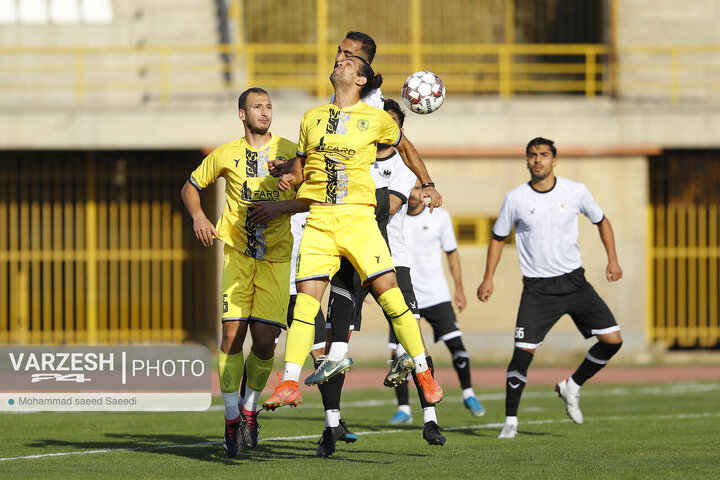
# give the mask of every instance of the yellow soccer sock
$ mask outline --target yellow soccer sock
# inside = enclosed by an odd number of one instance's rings
[[[285,362],[295,363],[302,366],[310,351],[314,342],[315,332],[315,318],[320,308],[320,302],[311,296],[303,293],[298,293],[295,306],[292,324],[288,331],[286,343]]]
[[[411,358],[425,352],[418,323],[410,309],[409,309],[399,288],[395,287],[388,290],[378,297],[377,301],[387,315],[390,317],[395,334]]]
[[[221,392],[228,393],[238,393],[244,370],[244,360],[242,351],[236,354],[226,354],[220,350],[218,361],[218,370],[220,381]]]
[[[265,387],[273,367],[274,357],[264,360],[260,359],[251,351],[248,356],[246,365],[247,379],[246,387],[256,391],[261,392]]]
[[[221,392],[225,408],[225,418],[229,420],[236,419],[239,415],[238,400],[238,393],[244,370],[244,361],[242,351],[236,354],[226,354],[220,350],[218,361],[218,371],[219,375]]]

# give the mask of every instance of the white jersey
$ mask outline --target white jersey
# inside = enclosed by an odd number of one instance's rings
[[[414,290],[420,309],[451,301],[450,291],[445,278],[441,252],[450,253],[458,248],[450,215],[447,211],[441,208],[435,208],[432,214],[425,208],[417,215],[406,215],[403,231],[407,250],[407,257]]]
[[[297,258],[300,243],[305,227],[306,222],[309,212],[300,212],[292,215],[290,220],[291,226],[291,232],[293,236],[293,244],[290,268],[290,295],[296,295],[297,293],[295,281]]]
[[[381,89],[377,88],[378,89],[373,89],[364,97],[361,100],[368,105],[382,110],[384,109],[384,98]],[[331,97],[331,102],[335,99],[335,93]]]
[[[578,237],[578,214],[582,213],[596,225],[604,219],[604,211],[596,204],[586,185],[566,179],[557,177],[555,186],[547,192],[537,192],[527,182],[506,194],[498,219],[493,228],[493,234],[500,237],[507,237],[515,226],[515,236],[521,270],[526,277],[545,278],[559,276],[570,272],[582,266]]]
[[[378,171],[380,176],[387,181],[389,193],[401,198],[402,204],[395,214],[389,216],[387,227],[388,240],[394,266],[408,266],[403,228],[405,218],[407,211],[407,200],[416,182],[417,178],[413,172],[406,166],[398,152],[394,150],[390,156],[383,158],[377,158],[372,171]]]

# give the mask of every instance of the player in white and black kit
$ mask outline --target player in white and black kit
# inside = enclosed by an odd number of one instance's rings
[[[516,324],[514,352],[507,371],[506,396],[506,419],[499,438],[514,438],[517,434],[517,412],[522,392],[527,381],[526,374],[536,348],[542,344],[545,336],[562,315],[569,314],[578,329],[586,339],[595,335],[599,341],[589,349],[583,362],[569,378],[558,383],[554,388],[565,404],[567,415],[577,424],[583,424],[583,417],[579,407],[579,389],[586,381],[604,367],[623,345],[620,329],[608,307],[585,279],[578,242],[577,215],[581,213],[597,226],[608,257],[605,277],[612,282],[621,279],[623,273],[618,263],[612,226],[584,184],[555,176],[554,171],[557,161],[557,152],[553,142],[543,138],[534,138],[526,147],[527,166],[532,179],[506,195],[489,245],[484,279],[477,291],[478,298],[486,303],[493,293],[493,276],[500,259],[504,242],[515,226],[515,236],[524,283]]]
[[[435,342],[444,341],[451,354],[453,366],[458,376],[461,386],[464,405],[476,417],[484,415],[485,409],[477,399],[472,388],[468,353],[464,346],[451,301],[451,296],[442,264],[441,251],[446,253],[455,288],[454,300],[459,311],[464,309],[467,302],[463,291],[460,262],[451,216],[445,209],[438,208],[430,215],[420,198],[420,185],[416,183],[410,194],[406,208],[408,217],[404,219],[402,235],[402,259],[395,260],[395,250],[392,250],[394,265],[407,265],[412,276],[412,283],[420,315],[430,323],[433,329]],[[411,422],[410,409],[400,384],[396,390],[399,406],[398,410],[389,423],[394,424],[407,423]],[[398,355],[403,353],[401,346],[391,337],[391,348],[397,348]]]
[[[403,294],[405,301],[419,321],[420,316],[407,256],[403,229],[408,209],[408,202],[416,182],[417,178],[404,163],[398,152],[392,147],[379,145],[377,159],[373,169],[373,175],[377,183],[381,182],[380,177],[387,180],[390,203],[390,215],[387,225],[387,237],[399,287]],[[413,368],[412,360],[396,339],[391,326],[390,336],[393,352],[392,364],[384,382],[387,387],[395,387],[398,404],[409,411],[409,394],[406,380],[408,374]],[[419,385],[415,380],[416,387],[423,412],[423,438],[431,445],[443,445],[446,440],[440,431],[435,406],[426,402]],[[393,100],[387,99],[384,108],[398,124],[402,128],[404,124],[405,115],[398,103]],[[432,358],[426,351],[426,357],[429,367],[434,370]]]

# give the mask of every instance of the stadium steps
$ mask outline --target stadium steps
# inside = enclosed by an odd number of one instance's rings
[[[63,47],[86,46],[98,47],[179,46],[206,46],[219,44],[218,21],[215,0],[126,0],[113,3],[113,23],[105,25],[5,25],[0,30],[0,45],[12,47]],[[222,58],[213,52],[195,52],[183,49],[170,57],[169,94],[163,99],[159,92],[160,79],[160,56],[131,52],[115,55],[91,55],[83,59],[86,76],[82,105],[118,105],[125,106],[158,104],[165,100],[169,103],[218,102],[235,95],[235,89],[230,92],[222,73]],[[26,106],[71,105],[79,103],[75,80],[76,58],[73,54],[59,55],[32,54],[8,55],[0,60],[3,70],[17,72],[2,79],[23,87],[2,94],[8,103]],[[53,81],[37,72],[41,68],[51,73]]]

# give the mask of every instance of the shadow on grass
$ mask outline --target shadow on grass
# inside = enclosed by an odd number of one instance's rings
[[[123,450],[145,454],[170,455],[199,461],[230,465],[248,462],[259,463],[282,460],[311,459],[315,458],[316,440],[308,439],[288,441],[282,440],[261,442],[255,449],[245,449],[241,455],[235,458],[227,457],[222,447],[222,442],[216,437],[185,435],[162,435],[105,433],[106,441],[78,441],[51,439],[27,443],[28,447],[54,450],[59,447],[64,450],[78,451],[87,450]],[[382,464],[391,462],[375,460],[378,455],[393,455],[392,452],[355,449],[343,442],[338,442],[337,449],[333,458],[353,463],[370,464]],[[347,458],[343,453],[362,453],[364,458]]]

